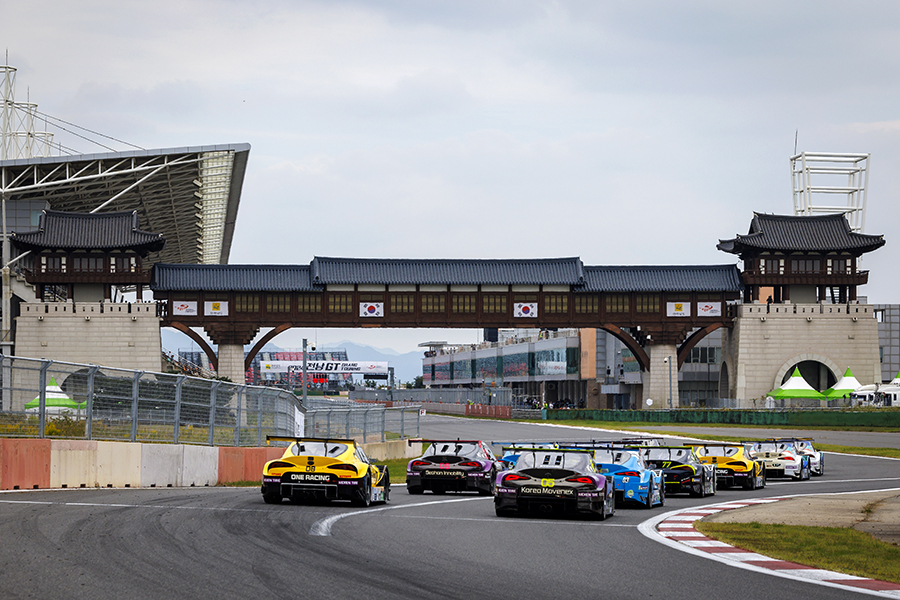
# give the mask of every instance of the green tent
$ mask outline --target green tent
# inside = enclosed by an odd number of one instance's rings
[[[830,388],[822,393],[827,399],[833,399],[842,398],[849,395],[861,386],[859,382],[852,373],[849,367],[848,367],[843,377]]]
[[[822,400],[825,396],[811,387],[803,378],[799,371],[796,367],[791,377],[783,383],[781,387],[770,392],[767,396],[776,399],[789,399],[796,398],[817,399]]]
[[[51,377],[50,381],[45,389],[45,409],[47,413],[54,413],[73,412],[86,409],[86,402],[80,404],[65,394],[56,382],[54,377]],[[40,400],[40,396],[25,404],[25,411],[35,413],[39,412]]]

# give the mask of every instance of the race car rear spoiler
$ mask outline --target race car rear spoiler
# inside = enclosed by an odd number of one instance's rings
[[[291,442],[312,442],[331,443],[356,444],[358,443],[354,440],[350,439],[328,438],[301,437],[287,436],[274,436],[266,435],[266,442],[268,446],[270,441]]]
[[[475,444],[483,442],[480,440],[449,439],[448,439],[413,439],[411,438],[407,440],[410,447],[413,443],[470,443]]]

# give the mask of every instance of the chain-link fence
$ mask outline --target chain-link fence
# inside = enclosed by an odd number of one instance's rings
[[[305,424],[305,435],[309,437],[331,438],[332,437],[357,439],[362,442],[383,441],[419,436],[420,420],[420,407],[385,408],[381,406],[359,405],[354,407],[320,408],[307,410]]]
[[[134,371],[102,366],[0,355],[0,436],[143,442],[181,443],[232,446],[262,446],[267,435],[291,436],[318,433],[319,411],[331,412],[328,430],[354,437],[378,436],[382,439],[418,435],[417,409],[392,409],[389,417],[385,409],[345,401],[315,400],[304,407],[297,396],[283,389],[242,385],[182,375]],[[417,425],[413,431],[407,421],[414,420]]]
[[[373,401],[386,401],[412,403],[476,404],[498,406],[515,406],[514,391],[510,388],[417,388],[418,389],[368,390],[357,390],[350,392],[350,400]]]

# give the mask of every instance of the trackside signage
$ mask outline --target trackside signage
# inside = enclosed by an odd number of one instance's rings
[[[344,373],[367,374],[389,374],[389,362],[322,361],[307,361],[307,372],[318,373]],[[279,373],[298,372],[302,371],[302,361],[261,361],[260,366],[260,372]]]

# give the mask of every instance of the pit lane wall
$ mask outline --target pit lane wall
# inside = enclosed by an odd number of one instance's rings
[[[277,447],[247,448],[71,440],[0,438],[0,490],[13,490],[65,488],[180,487],[205,486],[259,480],[265,462],[280,457],[285,449]],[[420,442],[408,443],[406,439],[362,444],[368,455],[376,460],[419,456],[422,451]]]
[[[809,410],[784,411],[762,410],[692,410],[688,409],[670,410],[563,410],[545,409],[544,420],[585,420],[623,422],[638,422],[684,424],[780,425],[795,427],[821,426],[838,428],[848,426],[871,427],[900,427],[900,411],[890,410],[867,411]]]

